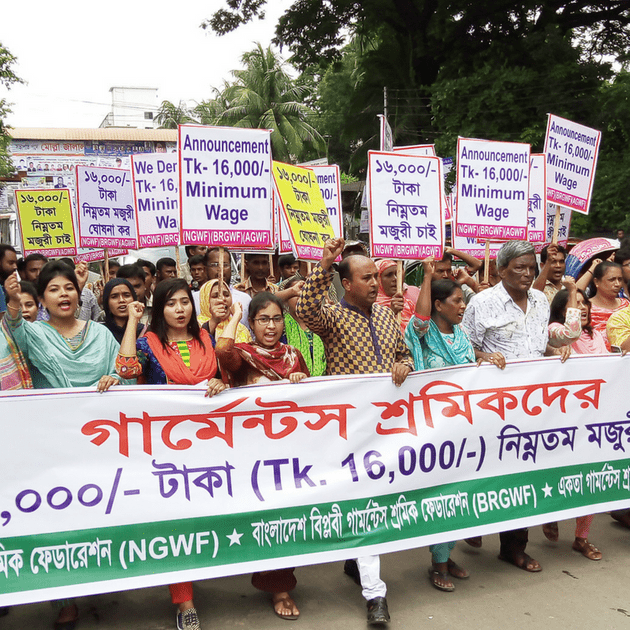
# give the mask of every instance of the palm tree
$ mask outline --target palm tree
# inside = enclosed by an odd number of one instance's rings
[[[307,152],[315,150],[325,154],[325,140],[307,120],[316,116],[315,112],[303,102],[310,92],[306,87],[298,84],[288,73],[285,62],[268,47],[265,51],[258,43],[256,49],[243,55],[244,69],[231,71],[237,81],[226,85],[213,101],[203,103],[195,110],[206,123],[245,128],[271,129],[272,156],[278,160],[288,162],[299,161]],[[207,112],[208,117],[202,115]]]
[[[170,102],[165,100],[162,103],[155,117],[155,121],[159,124],[161,129],[177,129],[180,124],[192,123],[197,121],[192,116],[190,111],[181,100],[179,106],[177,106]]]

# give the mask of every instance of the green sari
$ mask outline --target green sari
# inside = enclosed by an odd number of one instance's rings
[[[324,346],[320,337],[309,330],[303,330],[296,320],[287,312],[284,317],[285,321],[285,333],[288,345],[292,346],[298,349],[302,355],[310,372],[310,376],[321,376],[326,374],[326,363]]]

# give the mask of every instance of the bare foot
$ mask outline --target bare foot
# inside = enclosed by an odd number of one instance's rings
[[[71,605],[63,607],[60,610],[55,624],[62,624],[74,621],[76,621],[78,617],[78,609],[76,604],[71,604]]]
[[[290,620],[294,620],[298,618],[300,614],[300,612],[295,603],[288,592],[281,592],[272,594],[272,600],[274,608],[275,614],[284,619]]]

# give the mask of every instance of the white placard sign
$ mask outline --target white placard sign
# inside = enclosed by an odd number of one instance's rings
[[[558,244],[566,248],[567,247],[569,234],[572,211],[567,208],[561,208],[560,213],[560,217],[558,231]],[[546,209],[546,224],[545,245],[550,244],[553,238],[555,215],[556,217],[556,205],[548,202]]]
[[[179,242],[179,178],[178,159],[175,153],[152,153],[131,155],[131,169],[133,180],[139,244],[141,248],[176,246]]]
[[[270,130],[229,128],[189,125],[180,125],[178,147],[180,175],[181,244],[223,246],[242,251],[269,250],[273,248],[273,225],[271,151]]]
[[[529,181],[528,233],[528,241],[532,243],[537,243],[545,240],[546,211],[546,156],[543,154],[531,154],[530,158]]]
[[[486,239],[515,240],[525,240],[527,235],[528,193],[530,145],[526,144],[458,138],[457,180],[457,236],[468,236]]]
[[[315,165],[309,167],[314,171],[322,194],[334,233],[335,238],[343,237],[343,225],[340,169],[338,165]]]
[[[426,156],[436,156],[435,145],[431,144],[425,145],[412,145],[396,147],[392,148],[394,152],[399,152],[403,153],[407,155]]]
[[[370,231],[371,255],[400,259],[418,259],[432,255],[441,260],[444,244],[443,205],[443,185],[441,160],[436,157],[420,157],[401,154],[369,151],[368,164],[370,208]]]
[[[599,148],[601,140],[601,132],[551,114],[549,114],[545,144],[545,152],[547,156],[547,195],[548,201],[588,215]]]
[[[485,243],[476,237],[457,236],[457,222],[455,213],[452,220],[452,237],[453,249],[457,250],[472,256],[477,259],[481,260],[485,258]],[[494,242],[490,242],[489,250],[491,259],[495,259],[497,254],[503,243]]]
[[[393,148],[393,133],[385,115],[380,114],[378,115],[380,122],[380,145],[381,151],[386,151],[391,152]]]
[[[80,247],[91,248],[125,248],[134,249],[138,248],[132,179],[130,171],[127,170],[105,167],[76,166],[77,186],[77,210],[79,230]]]

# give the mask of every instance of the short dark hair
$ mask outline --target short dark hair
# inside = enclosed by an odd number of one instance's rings
[[[442,279],[431,282],[431,313],[433,314],[435,310],[435,302],[439,300],[439,301],[443,302],[451,296],[456,289],[461,289],[461,285],[456,281],[449,279]]]
[[[139,265],[141,267],[147,267],[149,270],[152,276],[156,276],[156,267],[154,263],[148,260],[144,259],[138,259],[135,264]]]
[[[17,269],[19,274],[22,275],[22,272],[24,272],[26,268],[26,262],[24,258],[20,256],[17,261]]]
[[[70,267],[74,270],[76,267],[76,265],[73,259],[69,257],[65,257],[58,259],[58,262],[62,262]]]
[[[205,266],[205,254],[196,254],[188,259],[188,263],[189,267],[200,264]]]
[[[621,268],[620,264],[606,260],[599,263],[595,268],[593,272],[593,279],[601,280],[605,275],[607,270],[611,268]]]
[[[205,347],[201,340],[200,328],[198,323],[193,299],[191,290],[185,279],[181,278],[171,278],[163,281],[158,284],[153,294],[153,298],[152,317],[150,326],[150,330],[155,333],[165,349],[170,349],[168,342],[168,328],[164,316],[164,310],[167,302],[178,291],[183,290],[187,293],[192,305],[192,314],[188,326],[188,332],[201,346],[205,354]]]
[[[546,263],[548,254],[548,249],[550,245],[551,244],[547,244],[541,251],[540,256],[541,262],[543,265]],[[557,245],[558,252],[562,253],[566,259],[567,254],[567,250],[562,246],[561,245]]]
[[[268,260],[268,255],[263,253],[247,253],[243,256],[245,256],[245,261],[248,262],[252,260],[256,257],[260,257],[261,256]]]
[[[295,264],[297,260],[293,254],[284,254],[278,258],[278,265],[280,268],[288,266]]]
[[[146,278],[146,274],[143,267],[136,263],[131,264],[127,264],[120,267],[117,272],[117,278],[127,279],[134,278],[139,278],[144,282]]]
[[[20,281],[20,289],[22,293],[27,293],[32,296],[36,303],[38,303],[38,295],[36,286],[32,283],[28,281]]]
[[[448,262],[452,263],[453,259],[453,255],[449,252],[444,252],[442,258],[438,261],[436,262]]]
[[[119,262],[116,260],[109,260],[108,263],[108,269],[115,268],[120,268],[121,266],[120,262]]]
[[[7,251],[11,251],[17,255],[17,252],[14,247],[8,244],[0,244],[0,261],[2,261]]]
[[[274,294],[264,291],[263,291],[256,294],[252,299],[249,305],[248,318],[252,321],[261,309],[263,309],[270,304],[276,304],[279,308],[281,313],[285,313],[285,306],[281,299]]]
[[[185,246],[185,252],[187,257],[190,258],[191,256],[191,250],[194,248],[196,248],[196,246]]]
[[[72,267],[62,260],[58,260],[56,261],[50,261],[44,265],[39,275],[37,283],[37,292],[39,297],[43,296],[48,285],[53,279],[60,276],[65,278],[72,282],[80,299],[81,293],[76,275],[73,267]]]
[[[24,258],[24,266],[28,265],[28,263],[35,261],[43,261],[44,263],[48,262],[48,258],[44,255],[40,253],[32,253]]]
[[[338,269],[339,275],[341,280],[347,279],[352,280],[352,268],[353,260],[354,256],[348,256],[342,259],[338,265]]]
[[[175,260],[169,257],[163,257],[157,261],[156,266],[158,271],[163,271],[161,270],[165,267],[176,267],[177,265]]]
[[[624,246],[615,252],[614,262],[622,266],[625,261],[630,260],[630,246]]]

